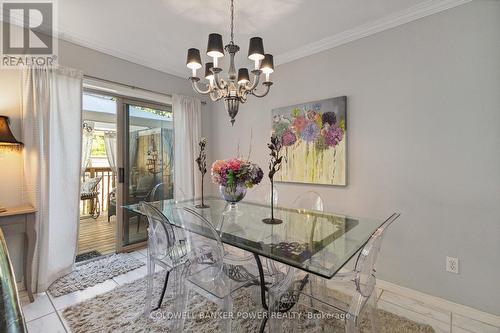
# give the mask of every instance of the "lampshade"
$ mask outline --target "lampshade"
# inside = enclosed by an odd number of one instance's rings
[[[249,73],[247,68],[240,68],[238,72],[238,78],[237,80],[238,84],[244,84],[250,81],[249,77]]]
[[[207,62],[205,65],[205,78],[208,79],[213,78],[214,76],[212,70],[211,72],[211,68],[213,68],[213,62]]]
[[[187,59],[186,64],[188,68],[193,69],[198,69],[202,67],[200,53],[199,49],[194,48],[190,48],[189,50],[188,48]]]
[[[9,123],[10,125],[9,117],[5,116],[0,116],[0,146],[15,146],[19,147],[23,145],[23,143],[19,141],[18,142],[10,130]]]
[[[261,68],[262,72],[266,73],[272,73],[274,72],[274,68],[273,57],[271,54],[265,54],[263,61],[262,59]]]
[[[251,37],[249,45],[248,58],[255,61],[258,60],[262,60],[264,57],[264,51],[263,42],[262,38],[258,37]]]
[[[222,35],[215,33],[210,33],[209,36],[207,48],[207,55],[210,57],[214,57],[218,58],[224,56],[224,51],[223,44]]]

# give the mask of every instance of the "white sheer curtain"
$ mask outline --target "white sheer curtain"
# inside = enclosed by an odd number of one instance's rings
[[[116,167],[117,163],[117,149],[116,142],[117,144],[116,132],[105,132],[104,135],[104,141],[107,158],[110,166],[114,173],[115,172],[117,171]]]
[[[201,118],[201,101],[197,98],[178,95],[173,95],[174,141],[174,198],[186,197],[191,198],[201,196],[201,176],[198,170],[195,160],[197,152],[198,142],[200,138]]]
[[[28,68],[23,71],[23,85],[22,89],[23,105],[23,140],[25,144],[24,159],[24,200],[37,208],[37,225],[38,231],[36,265],[37,273],[37,289],[42,292],[56,279],[70,271],[73,265],[76,251],[79,216],[79,203],[82,133],[82,75],[80,71],[65,69],[54,69]]]
[[[91,155],[92,147],[93,140],[94,122],[84,121],[83,125],[82,142],[82,147],[81,170],[81,175],[84,175],[86,169],[89,163]]]

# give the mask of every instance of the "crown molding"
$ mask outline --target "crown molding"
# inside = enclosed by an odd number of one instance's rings
[[[162,66],[157,64],[131,52],[124,52],[101,44],[79,35],[65,28],[59,27],[54,30],[54,36],[59,40],[61,40],[96,51],[139,65],[165,73],[171,75],[184,79],[187,78],[186,73],[181,72],[174,68],[170,68],[166,66]],[[12,24],[21,28],[23,27],[23,18],[16,16],[12,16],[10,22]],[[0,16],[0,22],[3,22],[3,16]]]
[[[167,66],[163,66],[148,60],[145,58],[135,54],[108,47],[96,42],[80,36],[72,32],[67,32],[67,29],[65,33],[57,32],[58,40],[62,40],[100,52],[132,63],[162,72],[183,79],[187,79],[186,73],[180,72],[175,68],[171,68]]]
[[[473,0],[429,0],[401,11],[386,16],[382,18],[359,26],[325,38],[315,42],[307,44],[293,50],[275,56],[275,61],[277,65],[283,64],[324,51],[392,28],[402,25],[451,8],[471,2]]]

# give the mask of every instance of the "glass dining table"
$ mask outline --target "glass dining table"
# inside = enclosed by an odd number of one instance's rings
[[[181,201],[165,200],[151,203],[163,213],[171,223],[176,224],[173,214],[173,207],[179,208],[186,207],[205,217],[219,232],[223,243],[233,246],[319,276],[328,279],[332,278],[366,243],[374,232],[383,224],[384,220],[353,217],[324,212],[302,209],[295,209],[283,207],[275,207],[274,215],[284,222],[280,224],[266,224],[261,221],[270,216],[270,207],[262,204],[244,201],[237,204],[237,211],[229,211],[227,202],[217,197],[208,197],[205,201],[209,208],[195,208],[199,201],[195,199]],[[138,204],[123,206],[134,213],[142,214]]]
[[[295,269],[327,279],[331,279],[352,257],[362,249],[376,230],[383,224],[384,220],[354,217],[319,211],[282,207],[275,207],[274,216],[284,222],[280,224],[267,224],[261,221],[270,216],[270,207],[259,203],[243,201],[238,203],[236,209],[231,209],[229,204],[222,199],[215,197],[209,197],[204,200],[210,208],[196,208],[201,200],[193,199],[180,201],[168,200],[151,202],[173,225],[177,223],[174,217],[174,208],[187,208],[206,218],[219,232],[223,243],[253,253],[259,269],[262,301],[264,308],[268,309],[265,299],[265,293],[268,288],[265,281],[260,257],[267,258]],[[135,213],[142,214],[138,204],[123,207]]]

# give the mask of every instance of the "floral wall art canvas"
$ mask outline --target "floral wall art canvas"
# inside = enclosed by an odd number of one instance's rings
[[[272,127],[275,134],[282,138],[285,160],[281,170],[276,174],[276,181],[346,186],[346,143],[347,139],[346,124],[346,108],[347,100],[346,96],[334,98],[274,109],[272,113],[273,122]]]

